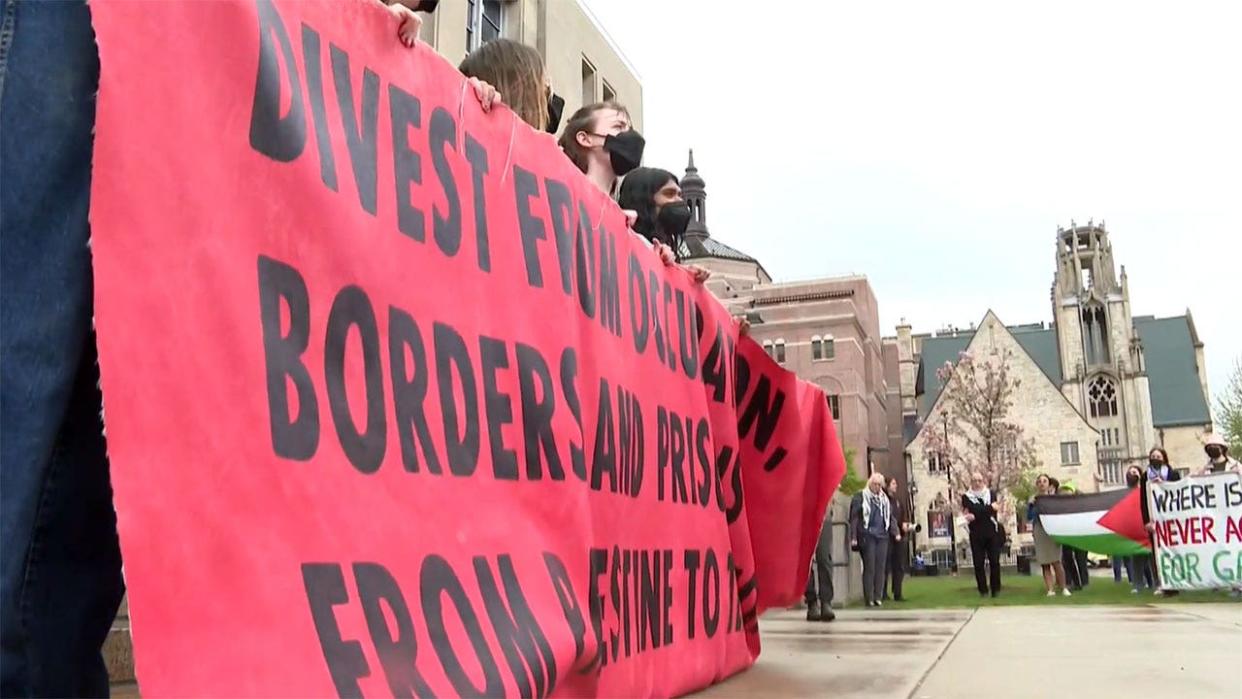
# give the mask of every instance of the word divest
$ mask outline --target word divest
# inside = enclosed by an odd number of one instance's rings
[[[108,442],[139,684],[150,696],[661,696],[694,691],[749,667],[759,652],[758,615],[799,598],[826,503],[845,469],[824,394],[769,359],[714,297],[683,268],[665,264],[627,228],[624,214],[565,158],[550,135],[534,132],[503,106],[484,113],[461,74],[425,44],[402,46],[392,17],[374,0],[245,0],[151,3],[99,0],[90,3],[101,64],[91,208],[97,332]]]
[[[1161,584],[1166,588],[1186,590],[1203,589],[1222,589],[1242,587],[1242,473],[1220,473],[1205,476],[1184,478],[1175,482],[1150,483],[1148,493],[1149,510],[1154,528],[1152,538]]]

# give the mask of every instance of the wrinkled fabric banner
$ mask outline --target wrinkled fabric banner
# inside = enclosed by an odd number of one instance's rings
[[[424,44],[408,50],[397,42],[395,21],[374,2],[92,2],[102,65],[91,214],[102,385],[138,677],[144,696],[677,695],[746,669],[760,651],[756,615],[799,598],[824,508],[845,468],[823,394],[773,363],[683,269],[666,266],[627,229],[620,210],[580,175],[547,135],[534,132],[503,107],[485,115],[460,74]]]
[[[1175,482],[1149,481],[1147,490],[1156,568],[1161,588],[1179,590],[1242,589],[1242,475],[1234,471],[1183,478]]]

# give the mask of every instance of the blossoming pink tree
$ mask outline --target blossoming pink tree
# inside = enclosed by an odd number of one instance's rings
[[[956,364],[947,363],[936,372],[944,389],[935,411],[929,417],[931,428],[924,431],[923,448],[925,456],[938,458],[948,469],[951,484],[950,503],[956,507],[957,496],[969,489],[971,473],[983,474],[991,487],[1008,496],[1003,499],[1003,513],[1012,514],[1012,496],[1019,496],[1039,466],[1032,441],[1024,437],[1022,427],[1011,419],[1010,413],[1021,381],[1012,374],[1012,351],[1002,350],[978,357],[968,352],[961,353]]]

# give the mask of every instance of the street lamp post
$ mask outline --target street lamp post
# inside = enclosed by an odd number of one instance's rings
[[[956,541],[956,525],[953,513],[953,485],[950,466],[948,462],[947,452],[942,451],[941,458],[942,466],[945,470],[949,499],[947,504],[951,547],[950,570],[954,573],[958,571]],[[946,450],[949,444],[948,415],[946,411],[942,416],[944,432],[944,443]]]

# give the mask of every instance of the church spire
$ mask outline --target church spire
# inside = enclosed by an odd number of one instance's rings
[[[693,149],[690,148],[688,162],[684,176],[681,181],[682,196],[690,209],[692,217],[685,234],[687,238],[697,237],[702,238],[709,237],[706,221],[705,206],[706,195],[705,190],[705,182],[699,174],[694,162]]]

